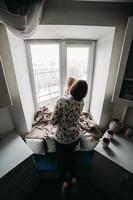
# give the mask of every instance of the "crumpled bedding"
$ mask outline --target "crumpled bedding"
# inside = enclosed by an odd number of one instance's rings
[[[56,132],[56,129],[57,127],[51,123],[52,112],[45,106],[41,108],[35,113],[34,118],[32,125],[32,128],[29,134],[26,135],[25,138],[46,139],[51,137],[52,134],[54,136]],[[81,135],[85,133],[86,132],[91,132],[91,133],[96,140],[98,140],[101,136],[101,132],[99,128],[96,123],[95,124],[90,113],[88,112],[82,112],[82,114],[80,118],[81,130]]]

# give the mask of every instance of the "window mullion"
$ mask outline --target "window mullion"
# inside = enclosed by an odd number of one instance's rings
[[[66,78],[66,70],[67,72],[66,67],[66,43],[64,40],[60,42],[60,49],[59,53],[60,59],[60,93],[62,97],[64,93],[64,89]]]

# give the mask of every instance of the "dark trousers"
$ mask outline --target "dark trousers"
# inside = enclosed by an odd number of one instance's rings
[[[76,170],[75,161],[74,150],[76,146],[79,142],[79,140],[75,142],[70,144],[62,144],[56,141],[56,148],[57,162],[59,170],[61,181],[65,181],[67,178],[67,171],[69,171],[71,176],[72,177],[76,177]]]

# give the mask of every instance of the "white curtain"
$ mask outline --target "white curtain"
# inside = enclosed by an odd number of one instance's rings
[[[7,3],[6,5],[6,0],[0,0],[0,22],[6,25],[10,31],[11,30],[16,36],[23,38],[29,38],[35,31],[40,21],[42,14],[43,7],[45,2],[45,0],[29,0],[30,5],[29,3],[27,7],[26,6],[26,5],[21,8],[19,6],[18,10],[15,11],[17,12],[11,12],[8,8]],[[14,3],[12,1],[12,0],[10,2]]]

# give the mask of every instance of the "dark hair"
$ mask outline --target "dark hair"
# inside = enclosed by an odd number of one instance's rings
[[[73,97],[75,100],[80,101],[86,96],[88,89],[88,85],[86,81],[82,80],[77,80],[79,81],[75,81],[75,82],[70,89],[70,93]]]

